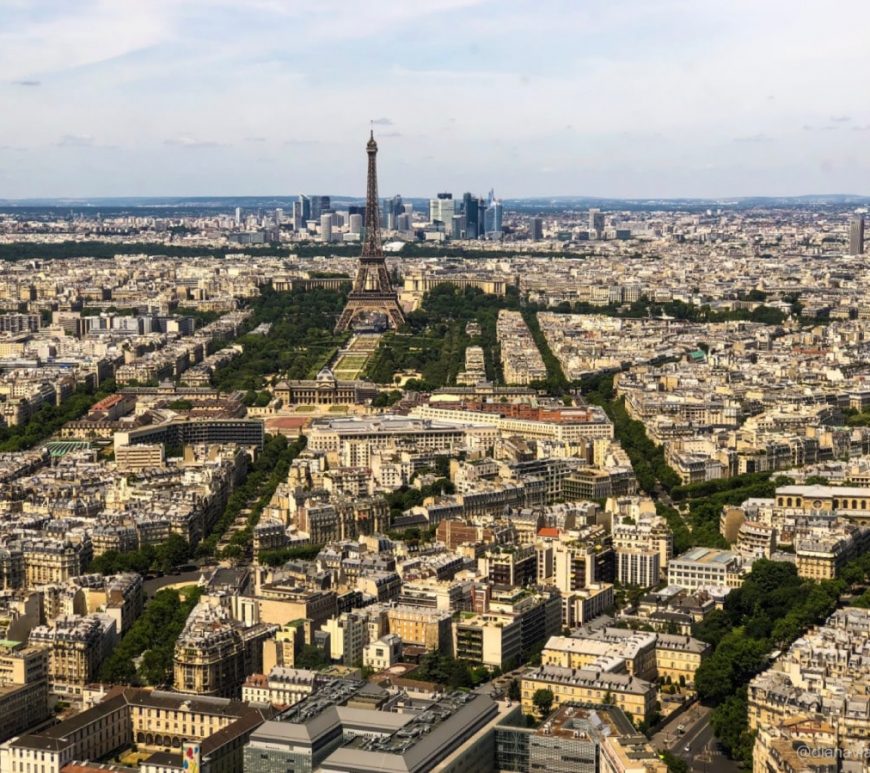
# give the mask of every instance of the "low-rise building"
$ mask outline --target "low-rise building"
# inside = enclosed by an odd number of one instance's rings
[[[668,568],[668,585],[678,586],[689,591],[712,587],[733,588],[740,587],[749,566],[739,554],[727,551],[703,547],[694,547],[670,561]]]
[[[525,672],[521,678],[522,709],[524,713],[535,714],[537,710],[532,699],[537,689],[549,689],[554,695],[553,707],[557,708],[565,702],[596,703],[613,703],[638,722],[644,721],[652,715],[656,701],[655,684],[623,672],[603,670],[599,668],[578,669],[543,665]],[[610,663],[614,668],[619,665]]]

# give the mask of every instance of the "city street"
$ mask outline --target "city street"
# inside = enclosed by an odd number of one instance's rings
[[[739,765],[725,756],[719,748],[709,721],[711,708],[696,703],[685,713],[665,724],[651,739],[651,744],[657,749],[669,751],[689,764],[691,770],[706,773],[737,773],[740,769]],[[676,728],[682,724],[686,731],[681,735]]]

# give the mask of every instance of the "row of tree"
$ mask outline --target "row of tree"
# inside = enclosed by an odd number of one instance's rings
[[[226,507],[209,534],[197,547],[196,556],[213,556],[218,544],[228,529],[239,517],[244,509],[249,509],[245,526],[233,535],[228,546],[224,548],[221,557],[230,558],[240,558],[248,554],[252,541],[252,532],[266,506],[280,483],[286,481],[291,463],[305,447],[306,438],[300,437],[291,443],[284,435],[267,435],[264,447],[251,466],[245,479],[229,496]]]
[[[192,556],[193,551],[186,539],[177,534],[170,534],[166,541],[158,545],[146,545],[137,550],[120,552],[111,549],[94,558],[91,562],[88,571],[108,575],[126,572],[145,574],[152,571],[167,573],[188,561]]]
[[[193,586],[181,592],[175,589],[159,590],[147,605],[143,613],[123,636],[120,643],[103,663],[100,672],[100,680],[105,683],[135,685],[171,686],[173,679],[173,659],[175,643],[184,626],[188,616],[200,598],[202,590]]]
[[[640,489],[652,494],[659,485],[667,491],[679,485],[680,481],[679,476],[668,464],[665,458],[664,448],[655,444],[648,436],[642,422],[633,419],[629,416],[624,404],[624,399],[613,399],[613,374],[600,374],[581,383],[585,399],[591,404],[597,405],[603,408],[613,423],[615,435],[630,458]]]
[[[571,386],[562,369],[560,361],[552,352],[544,334],[540,327],[537,315],[537,306],[533,307],[525,307],[522,312],[524,320],[540,353],[547,372],[547,379],[542,382],[537,382],[532,385],[538,388],[545,388],[552,395],[563,395],[567,393]]]
[[[315,558],[323,547],[323,544],[312,545],[294,546],[264,550],[260,551],[258,558],[260,564],[273,567],[282,565],[288,561],[293,560],[311,560]]]
[[[703,661],[695,676],[695,684],[701,700],[715,707],[711,717],[711,724],[719,740],[730,756],[750,764],[754,737],[748,730],[747,709],[747,686],[750,680],[768,666],[775,651],[786,648],[810,627],[822,623],[835,609],[839,597],[848,585],[843,579],[819,582],[800,578],[793,564],[762,559],[756,562],[741,587],[731,591],[726,598],[724,609],[711,612],[704,620],[695,626],[694,635],[714,646],[713,654]],[[858,568],[861,578],[870,578],[870,556]]]
[[[603,306],[580,301],[573,303],[565,301],[551,309],[558,313],[595,314],[628,319],[667,316],[682,320],[701,323],[706,322],[749,321],[772,325],[782,324],[789,316],[778,308],[762,304],[752,309],[741,308],[730,310],[714,310],[708,305],[697,305],[677,300],[658,304],[645,297],[629,304],[611,303]],[[757,302],[765,299],[753,298]]]
[[[111,394],[117,389],[114,380],[105,380],[97,390],[88,389],[84,384],[78,385],[73,394],[66,398],[59,406],[54,403],[46,403],[34,412],[24,424],[13,426],[0,426],[0,451],[4,452],[30,449],[42,442],[56,432],[67,422],[81,418],[96,402]]]

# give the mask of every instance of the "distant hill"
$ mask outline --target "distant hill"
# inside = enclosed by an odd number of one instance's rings
[[[233,212],[238,206],[247,211],[283,208],[289,215],[297,195],[251,196],[104,197],[0,199],[0,211],[21,213],[25,212],[54,213],[60,216],[72,213],[101,213],[107,215],[129,212],[144,216],[180,216],[200,213]],[[534,212],[540,212],[597,207],[607,210],[681,210],[694,211],[712,208],[773,208],[854,207],[870,205],[870,196],[853,194],[809,194],[800,196],[784,197],[762,196],[713,198],[616,198],[585,196],[524,197],[502,200],[507,209]],[[331,195],[333,208],[364,204],[363,197]],[[425,212],[428,208],[428,198],[406,196],[405,201],[414,204],[415,210]]]

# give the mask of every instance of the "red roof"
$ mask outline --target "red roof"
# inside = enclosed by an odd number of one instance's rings
[[[104,398],[93,405],[91,409],[92,411],[97,410],[104,410],[107,408],[111,407],[125,399],[125,396],[120,394],[113,394]]]
[[[542,537],[554,538],[558,538],[560,534],[560,529],[555,527],[542,527],[537,531],[537,536]]]

